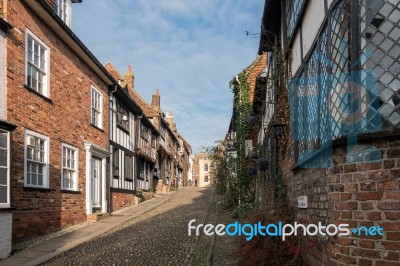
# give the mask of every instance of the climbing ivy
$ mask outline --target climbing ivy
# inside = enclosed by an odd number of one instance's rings
[[[250,100],[250,86],[248,82],[248,72],[243,72],[237,78],[238,82],[234,86],[234,108],[235,112],[234,117],[235,117],[237,140],[236,144],[237,156],[237,184],[238,182],[237,192],[239,201],[244,202],[253,202],[249,197],[254,197],[254,193],[249,193],[250,178],[247,172],[247,159],[245,155],[245,140],[249,138],[251,129],[248,123],[248,121],[252,111],[252,106]]]

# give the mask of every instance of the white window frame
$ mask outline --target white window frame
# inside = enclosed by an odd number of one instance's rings
[[[41,188],[49,188],[49,157],[50,145],[50,141],[49,137],[30,130],[25,129],[24,140],[24,186],[26,187]],[[41,163],[44,165],[43,173],[43,185],[28,184],[27,182],[28,172],[28,156],[27,158],[28,144],[27,146],[28,137],[32,137],[42,139],[44,142],[44,153],[45,153],[43,157],[44,161],[44,162]]]
[[[65,22],[68,27],[71,27],[72,9],[72,1],[70,0],[56,0],[55,10],[58,16]]]
[[[61,189],[63,190],[78,191],[78,181],[79,157],[79,149],[73,146],[69,145],[65,143],[62,143],[61,148]],[[66,149],[74,152],[73,161],[74,159],[74,166],[73,168],[67,167],[64,163],[64,149]],[[64,171],[73,171],[72,181],[74,186],[70,187],[65,187],[64,184]]]
[[[102,120],[103,112],[103,96],[101,92],[94,86],[92,84],[91,89],[91,105],[90,103],[91,109],[91,118],[90,116],[91,124],[101,129],[103,128],[103,118]],[[94,104],[96,104],[94,97],[94,93],[96,93],[99,95],[99,99],[98,102],[99,106],[94,106]],[[98,112],[98,116],[97,120],[92,119],[94,118],[93,114],[95,112],[93,111]]]
[[[50,98],[50,92],[49,88],[50,80],[50,51],[49,47],[34,34],[28,29],[26,27],[25,32],[25,84],[33,90],[34,90],[40,94],[48,98]],[[39,45],[44,48],[44,69],[42,69],[33,63],[31,63],[28,59],[29,50],[29,46],[28,44],[29,38],[30,38]],[[28,75],[29,65],[30,65],[38,71],[45,75],[44,76],[42,82],[43,85],[42,92],[39,91],[39,88],[34,89],[31,85],[27,85],[29,84],[28,79]]]
[[[5,168],[6,170],[6,185],[0,185],[1,186],[7,186],[7,202],[5,203],[0,203],[0,208],[8,208],[11,206],[10,203],[10,159],[11,161],[10,154],[10,147],[11,143],[10,138],[10,132],[3,130],[0,129],[0,133],[6,133],[7,138],[6,143],[6,151],[7,157],[6,162],[6,166],[0,166],[0,168]]]

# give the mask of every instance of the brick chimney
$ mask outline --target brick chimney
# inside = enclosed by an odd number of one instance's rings
[[[158,88],[152,95],[152,97],[151,106],[160,109],[160,92]]]
[[[128,65],[128,69],[126,73],[125,74],[125,83],[128,89],[134,89],[134,76],[132,72],[131,65]]]

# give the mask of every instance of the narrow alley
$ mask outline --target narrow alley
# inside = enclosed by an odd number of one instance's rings
[[[202,222],[213,219],[214,212],[213,203],[213,189],[187,187],[172,194],[169,200],[141,216],[126,222],[106,233],[72,249],[43,264],[44,265],[119,265],[123,264],[130,265],[187,265],[191,263],[195,265],[204,264],[207,258],[211,237],[204,238],[202,237],[188,236],[187,229],[188,221],[195,219]]]

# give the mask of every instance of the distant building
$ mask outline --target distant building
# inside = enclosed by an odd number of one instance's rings
[[[212,179],[212,172],[211,170],[212,166],[212,162],[206,153],[196,153],[194,157],[193,162],[195,186],[202,187],[207,187],[212,185],[213,184]]]

